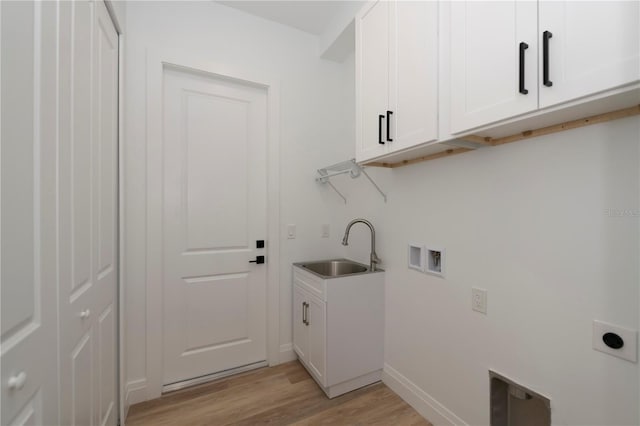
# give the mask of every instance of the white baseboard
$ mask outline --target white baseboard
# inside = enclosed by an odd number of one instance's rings
[[[441,425],[454,426],[469,426],[465,422],[403,375],[388,364],[385,363],[383,372],[382,381],[424,417],[435,426]]]
[[[138,379],[126,383],[126,387],[125,400],[126,413],[128,414],[128,408],[133,405],[147,400],[146,393],[147,382],[146,379]]]
[[[295,353],[293,349],[293,344],[291,343],[286,343],[288,344],[284,344],[280,345],[279,358],[279,363],[283,363],[293,361],[297,359],[297,355]]]

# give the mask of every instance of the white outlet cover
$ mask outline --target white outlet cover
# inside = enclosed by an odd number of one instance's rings
[[[592,345],[595,350],[605,353],[633,362],[637,362],[637,330],[626,328],[597,320],[593,320],[593,330]],[[615,349],[611,348],[604,343],[603,338],[604,334],[609,333],[609,332],[617,334],[623,339],[624,343],[623,347],[619,349]]]
[[[287,227],[287,238],[290,239],[295,239],[296,237],[296,225],[294,224],[288,224]]]
[[[478,288],[472,288],[472,310],[485,314],[487,313],[487,290]]]

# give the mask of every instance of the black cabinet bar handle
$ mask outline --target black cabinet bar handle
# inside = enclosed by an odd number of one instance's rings
[[[525,50],[528,49],[528,44],[524,42],[520,42],[519,47],[519,92],[524,95],[528,94],[528,90],[525,87]]]
[[[379,144],[385,144],[385,143],[382,139],[382,121],[384,120],[385,116],[383,115],[379,115],[378,120],[379,127],[378,131],[379,139]]]
[[[543,82],[544,86],[550,87],[554,84],[549,80],[549,39],[552,38],[552,33],[548,31],[544,31],[543,34]]]
[[[305,326],[307,322],[306,319],[306,302],[303,302],[302,305],[302,321]]]
[[[386,138],[388,142],[392,142],[394,140],[390,138],[390,127],[391,123],[390,116],[394,113],[391,111],[387,111],[386,114],[387,125],[386,134]]]

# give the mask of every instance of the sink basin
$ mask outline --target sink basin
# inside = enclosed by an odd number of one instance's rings
[[[333,278],[348,275],[364,273],[369,272],[369,268],[362,264],[345,259],[338,259],[334,260],[330,260],[313,262],[306,262],[295,264],[302,268],[324,278]]]

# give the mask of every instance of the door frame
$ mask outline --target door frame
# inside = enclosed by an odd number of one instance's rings
[[[117,34],[118,61],[117,74],[117,112],[116,116],[117,124],[116,184],[116,201],[117,205],[116,216],[116,247],[117,269],[116,298],[115,302],[116,308],[116,340],[117,344],[116,367],[117,374],[116,379],[117,424],[124,424],[128,409],[126,397],[125,356],[125,336],[126,338],[124,307],[124,297],[125,291],[124,284],[125,246],[124,248],[125,234],[124,211],[125,213],[124,172],[124,84],[125,59],[124,28],[125,22],[119,21],[114,0],[103,0],[107,11]]]
[[[163,70],[166,66],[193,71],[218,78],[266,89],[267,99],[267,244],[268,249],[266,310],[267,314],[267,361],[270,367],[279,363],[279,234],[280,223],[279,204],[279,86],[276,79],[262,73],[248,73],[232,66],[220,64],[201,58],[194,58],[179,52],[160,52],[147,50],[146,66],[146,210],[146,399],[159,398],[162,392],[163,356],[163,175],[163,150],[162,131]]]

